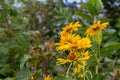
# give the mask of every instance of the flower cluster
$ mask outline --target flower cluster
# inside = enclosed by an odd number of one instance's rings
[[[68,50],[66,51],[69,51],[69,54],[65,57],[67,58],[58,58],[56,63],[59,65],[62,64],[68,63],[72,63],[74,65],[73,69],[74,73],[76,73],[80,75],[82,74],[81,69],[82,71],[82,68],[86,66],[86,61],[90,58],[89,51],[86,50],[86,49],[91,47],[92,46],[91,41],[88,37],[81,37],[80,35],[76,34],[76,32],[81,25],[80,26],[79,22],[77,22],[73,24],[73,23],[68,24],[65,28],[64,27],[60,35],[60,42],[58,43],[56,43],[56,50],[64,51]]]
[[[91,57],[89,56],[91,56],[89,50],[88,52],[88,48],[91,48],[92,44],[91,43],[91,39],[90,39],[91,37],[96,35],[97,34],[101,34],[102,30],[106,28],[106,26],[108,23],[109,22],[103,23],[101,25],[100,20],[98,20],[98,21],[88,28],[85,33],[87,35],[84,37],[82,37],[76,33],[78,30],[78,28],[82,25],[78,22],[74,23],[69,23],[71,24],[66,25],[66,28],[65,26],[60,34],[60,39],[59,43],[56,43],[56,50],[59,50],[65,52],[63,51],[68,51],[69,53],[66,57],[62,58],[58,58],[56,63],[59,65],[62,64],[71,63],[73,65],[72,68],[74,73],[78,75],[78,77],[84,77],[86,72],[88,71],[86,70],[85,69],[87,60]]]

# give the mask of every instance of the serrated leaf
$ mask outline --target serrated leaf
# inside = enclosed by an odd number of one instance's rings
[[[31,58],[32,58],[29,54],[25,54],[23,58],[21,59],[20,64],[20,69],[23,69],[24,65],[28,59],[29,60]]]
[[[20,35],[16,36],[16,39],[19,45],[24,46],[22,47],[27,48],[27,45],[26,40],[24,35]]]

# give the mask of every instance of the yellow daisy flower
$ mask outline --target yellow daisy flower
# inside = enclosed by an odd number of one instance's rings
[[[59,64],[72,63],[76,65],[72,67],[74,67],[73,70],[75,73],[79,73],[81,75],[78,75],[82,77],[82,73],[81,69],[86,66],[87,61],[90,57],[89,52],[85,50],[87,49],[85,48],[90,48],[92,46],[90,38],[88,37],[81,38],[80,35],[78,35],[74,33],[71,32],[76,31],[78,30],[78,26],[80,26],[80,25],[77,21],[75,24],[71,23],[64,28],[63,29],[63,30],[60,35],[60,42],[55,44],[57,46],[56,49],[56,50],[60,50],[63,51],[68,50],[70,51],[69,56],[68,54],[66,58],[58,58],[56,64],[61,65]]]
[[[58,58],[56,63],[59,64],[57,65],[64,64],[70,62],[70,63],[74,61],[75,61],[76,57],[75,53],[70,53],[67,57],[66,59],[60,58]]]
[[[78,58],[77,59],[77,63],[78,61],[81,65],[86,66],[86,63],[87,61],[90,57],[89,52],[87,50],[86,52],[80,53]]]
[[[76,58],[75,61],[76,59],[75,65],[77,61],[78,63],[76,64],[82,64],[80,65],[85,66],[88,59],[90,58],[89,51],[85,51],[87,52],[80,52],[82,53],[77,52],[76,54]]]
[[[57,65],[64,64],[69,62],[73,62],[73,60],[66,59],[60,58],[58,58],[56,63]]]
[[[64,50],[62,51],[73,49],[77,47],[76,44],[77,46],[79,39],[80,41],[80,36],[75,34],[69,34],[66,36],[61,36],[60,41],[60,43],[56,43],[55,45],[57,46],[56,49],[57,50]]]
[[[67,25],[65,26],[67,27],[64,27],[60,35],[63,36],[65,36],[67,32],[68,33],[69,33],[73,31],[77,31],[79,26],[80,26],[82,25],[78,22],[74,23],[75,24],[71,23]]]
[[[93,36],[98,33],[99,34],[101,34],[101,31],[106,28],[106,27],[108,24],[108,22],[104,23],[101,24],[99,19],[98,21],[88,28],[86,32],[86,35],[91,37],[92,36]]]
[[[78,58],[77,59],[78,62],[83,61],[85,61],[89,59],[90,58],[89,51],[85,51],[87,52],[84,52],[77,54]]]
[[[49,75],[45,77],[44,80],[52,80],[52,79]]]
[[[78,47],[78,49],[83,49],[90,48],[92,46],[91,41],[88,37],[84,37],[86,38],[83,38],[79,40],[77,45]]]
[[[68,25],[64,28],[63,27],[63,31],[61,33],[60,38],[60,42],[55,44],[57,46],[56,49],[57,50],[64,50],[62,51],[68,50],[81,49],[85,49],[91,47],[91,42],[89,38],[81,38],[80,35],[69,33],[70,29],[71,31],[75,31],[79,28],[77,27],[81,25],[77,22],[74,24],[72,23]]]

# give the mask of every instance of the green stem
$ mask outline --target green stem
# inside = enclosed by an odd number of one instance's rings
[[[98,39],[98,50],[97,55],[98,63],[96,67],[96,74],[100,73],[99,72],[98,70],[99,70],[100,58],[100,46],[101,44],[99,35],[97,35]]]
[[[35,72],[37,69],[38,61],[38,57],[37,55],[34,62]]]
[[[83,71],[83,80],[85,80],[85,76],[86,72],[85,70],[85,66],[83,65],[83,69],[82,67]],[[82,59],[85,58],[84,57],[83,53],[85,52],[83,50],[82,53],[83,51],[82,55]],[[83,60],[82,60],[82,64],[84,64],[84,63]]]
[[[85,75],[87,79],[88,80],[90,80],[88,76],[86,75]]]
[[[96,66],[96,74],[100,73],[98,72],[99,66],[99,65],[98,63]]]
[[[92,80],[93,77],[91,71],[89,69],[89,73],[91,77]]]
[[[83,80],[85,80],[85,67],[83,67],[83,76],[84,76]]]
[[[95,73],[98,74],[99,62],[99,57],[98,57],[93,49],[91,49],[96,59],[97,63]]]
[[[72,65],[72,63],[70,63],[69,67],[68,67],[66,75],[68,79],[69,76],[69,72]]]
[[[97,61],[96,69],[95,73],[96,72],[97,75],[99,73],[98,69],[99,70],[100,58],[100,38],[98,34],[97,33],[98,41],[98,46],[97,57],[95,53],[96,52],[93,52],[95,56]],[[96,16],[94,16],[94,20],[93,23],[97,22],[96,21]]]
[[[98,58],[94,50],[91,48],[92,51],[97,61],[97,64],[99,62]]]

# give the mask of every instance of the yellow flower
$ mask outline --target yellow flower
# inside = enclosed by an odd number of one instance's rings
[[[86,35],[91,37],[92,36],[93,36],[98,33],[99,34],[101,34],[101,31],[106,28],[106,27],[108,24],[108,22],[104,23],[101,24],[99,19],[98,21],[88,28],[86,32]]]
[[[73,53],[70,53],[67,57],[68,60],[75,60],[76,58],[76,54],[72,52]]]
[[[81,71],[82,67],[82,65],[78,64],[77,67],[74,68],[74,73],[79,73]]]
[[[76,64],[78,65],[73,68],[74,73],[78,73],[77,74],[79,73],[78,77],[81,78],[83,77],[83,68],[85,68],[87,61],[90,57],[89,52],[87,50],[86,52],[78,53],[77,52],[77,56],[75,64]]]
[[[76,61],[80,64],[84,66],[85,66],[87,61],[90,57],[89,52],[87,51],[85,52],[77,53],[77,56]]]
[[[45,77],[44,80],[52,80],[52,79],[49,75]]]
[[[91,46],[91,42],[89,38],[81,38],[80,35],[70,33],[70,32],[78,30],[78,26],[79,26],[81,25],[77,22],[74,24],[72,23],[68,25],[64,28],[63,29],[63,30],[60,35],[60,42],[55,44],[57,46],[56,49],[57,50],[63,50],[63,51],[67,50],[82,49],[90,48]]]
[[[55,44],[57,46],[56,49],[57,50],[64,50],[62,51],[69,50],[79,49],[83,49],[90,48],[92,46],[91,41],[88,37],[82,38],[78,35],[73,34],[69,34],[66,36],[61,37],[61,38],[60,42]]]
[[[56,63],[59,65],[60,64],[64,64],[70,62],[70,63],[74,61],[75,61],[76,57],[75,53],[70,53],[67,57],[66,59],[60,58],[58,58]]]
[[[79,40],[80,40],[80,36],[75,34],[68,34],[65,36],[61,36],[60,41],[61,42],[54,44],[57,46],[56,49],[57,50],[61,50],[65,51],[66,50],[70,50],[76,48]]]
[[[79,74],[78,78],[79,76],[79,78],[83,78],[83,74]]]
[[[90,48],[92,46],[91,41],[88,37],[84,38],[83,38],[79,40],[77,45],[78,47],[78,49],[83,49]]]
[[[83,78],[83,73],[81,71],[83,67],[83,65],[79,64],[73,69],[74,73],[77,73],[79,78]],[[79,74],[78,75],[78,73],[79,73]]]
[[[58,58],[56,64],[58,65],[63,64],[74,61],[72,60],[60,58]]]
[[[65,26],[67,27],[64,27],[60,35],[63,36],[65,36],[67,32],[68,33],[69,33],[73,31],[77,31],[79,26],[81,26],[79,22],[75,22],[77,23],[72,24],[74,23],[71,23],[67,25]]]
[[[76,61],[80,63],[79,64],[83,65],[84,67],[86,65],[86,61],[90,58],[89,52],[87,51],[82,53],[76,52],[77,53],[73,52],[69,53],[69,54],[66,59],[60,58],[58,58],[56,63],[59,65],[60,64],[64,64],[69,62],[69,63],[73,62],[76,63]]]
[[[80,61],[84,61],[89,59],[90,58],[89,51],[85,51],[87,52],[83,52],[78,54],[76,54],[80,57],[76,60],[79,62]]]

